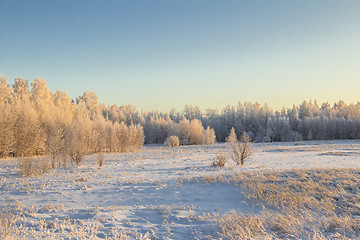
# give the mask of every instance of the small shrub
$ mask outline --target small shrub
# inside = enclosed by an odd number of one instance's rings
[[[65,165],[66,160],[67,160],[65,155],[57,154],[59,155],[51,155],[48,157],[49,159],[50,164],[52,169],[59,168],[60,168],[62,164]]]
[[[102,166],[104,163],[104,153],[98,153],[95,155],[99,165],[99,167],[103,167]]]
[[[213,160],[212,165],[213,167],[217,167],[221,169],[221,168],[225,166],[225,164],[227,161],[228,160],[226,156],[222,154],[219,154],[217,155],[215,160]]]
[[[249,135],[245,132],[243,132],[240,138],[240,140],[237,139],[236,134],[234,128],[232,128],[230,133],[227,139],[227,141],[230,145],[232,150],[232,158],[235,163],[242,166],[244,165],[244,160],[249,157],[252,153],[251,146],[251,141]]]
[[[43,174],[47,173],[52,167],[50,166],[52,165],[50,160],[46,157],[36,159],[32,158],[20,158],[18,161],[19,170],[21,175],[25,177],[42,175]]]
[[[180,145],[180,142],[178,137],[176,136],[170,136],[165,140],[164,145],[167,147],[175,147]]]

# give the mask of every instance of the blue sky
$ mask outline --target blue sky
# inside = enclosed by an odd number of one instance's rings
[[[39,76],[46,80],[51,91],[64,90],[70,97],[75,98],[87,90],[96,92],[101,102],[120,105],[133,104],[140,110],[155,110],[168,111],[173,107],[181,111],[185,104],[197,105],[201,108],[221,108],[229,104],[233,105],[240,101],[265,102],[274,109],[291,106],[309,99],[332,103],[343,100],[347,103],[360,102],[360,1],[354,0],[305,0],[301,1],[277,0],[270,1],[264,0],[195,0],[116,1],[68,0],[0,0],[0,70],[12,83],[14,78],[23,77],[31,81]]]

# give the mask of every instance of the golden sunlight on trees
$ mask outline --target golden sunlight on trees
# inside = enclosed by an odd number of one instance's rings
[[[58,91],[54,94],[48,88],[44,79],[37,78],[32,82],[30,92],[28,81],[22,78],[16,79],[13,85],[9,85],[5,76],[1,75],[0,86],[0,157],[5,159],[8,155],[19,157],[26,157],[38,155],[48,155],[52,160],[52,168],[60,164],[60,160],[69,159],[76,164],[80,163],[85,155],[104,152],[118,152],[137,151],[142,147],[144,140],[143,128],[138,124],[126,124],[121,120],[115,122],[104,118],[101,105],[97,102],[98,98],[95,93],[86,92],[75,101],[69,98],[65,92]]]
[[[102,152],[121,152],[138,151],[144,143],[154,143],[163,144],[171,136],[178,137],[180,145],[203,144],[212,144],[216,141],[221,142],[225,141],[232,128],[237,132],[246,132],[250,141],[261,142],[339,139],[360,139],[360,103],[347,105],[342,100],[334,104],[324,103],[320,105],[315,101],[304,101],[298,106],[274,112],[265,104],[245,102],[239,103],[235,106],[228,106],[220,111],[216,109],[208,109],[203,114],[197,106],[186,105],[182,112],[177,112],[173,109],[170,113],[162,113],[158,111],[138,112],[135,107],[131,105],[119,106],[115,105],[107,106],[98,102],[98,96],[93,92],[85,92],[73,101],[64,91],[57,91],[53,93],[49,90],[44,79],[36,78],[31,84],[31,91],[28,82],[25,78],[17,78],[12,85],[8,84],[8,79],[1,73],[0,82],[0,146],[0,157],[18,156],[50,155],[54,165],[59,163],[60,159],[70,159],[74,162],[79,163],[85,155]]]

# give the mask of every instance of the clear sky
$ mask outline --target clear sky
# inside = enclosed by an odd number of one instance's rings
[[[229,104],[234,105],[239,101],[266,102],[272,108],[290,107],[305,100],[327,101],[331,104],[341,99],[348,103],[360,102],[360,1],[356,0],[210,0],[129,0],[125,1],[64,0],[0,0],[0,70],[12,83],[14,78],[23,77],[31,81],[39,76],[46,80],[51,91],[63,90],[74,99],[86,90],[96,92],[101,103],[122,105],[133,104],[140,110],[155,110],[168,111],[173,107],[181,111],[185,104],[197,105],[201,108],[221,108]]]

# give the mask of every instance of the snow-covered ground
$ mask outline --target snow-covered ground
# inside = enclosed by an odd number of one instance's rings
[[[4,209],[7,205],[15,206],[22,215],[23,230],[29,239],[34,237],[59,239],[72,237],[119,238],[190,239],[216,238],[216,225],[212,222],[213,217],[235,210],[246,214],[261,212],[261,206],[245,199],[240,188],[231,183],[206,183],[202,181],[204,177],[221,173],[226,174],[241,171],[254,171],[262,169],[325,168],[360,168],[360,140],[344,141],[314,141],[290,143],[253,144],[254,154],[246,160],[244,167],[236,166],[230,159],[224,168],[220,169],[210,166],[218,153],[230,154],[230,148],[223,143],[206,146],[185,146],[170,148],[157,145],[145,145],[140,153],[105,154],[105,164],[99,167],[94,156],[90,156],[79,166],[69,165],[65,168],[57,169],[50,173],[39,177],[21,177],[18,172],[15,159],[0,160],[0,200]]]

